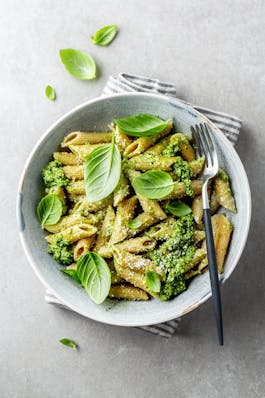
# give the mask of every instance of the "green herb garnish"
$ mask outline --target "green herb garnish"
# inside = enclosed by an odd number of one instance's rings
[[[63,211],[61,200],[56,195],[52,194],[49,194],[44,197],[41,200],[38,205],[37,210],[37,214],[40,222],[42,226],[43,227],[56,224],[59,220],[62,214],[62,209]]]
[[[92,252],[87,252],[81,256],[77,263],[77,275],[88,294],[93,301],[97,304],[101,304],[105,300],[109,293],[111,284],[111,275],[110,270],[107,264],[101,256],[96,253]]]
[[[72,348],[76,350],[78,347],[77,343],[74,342],[74,341],[67,338],[62,338],[64,339],[59,340],[60,343],[67,346]]]
[[[160,199],[172,192],[174,185],[174,183],[169,173],[162,171],[156,170],[152,170],[144,173],[134,179],[132,183],[133,187],[137,193],[151,199]]]
[[[150,291],[155,292],[160,292],[161,286],[161,282],[159,276],[156,272],[148,270],[147,270],[145,278],[146,286]]]
[[[96,64],[91,56],[81,51],[73,49],[63,49],[59,51],[61,60],[68,72],[77,78],[83,80],[88,80],[96,78]]]
[[[56,95],[55,91],[53,87],[49,85],[47,85],[45,90],[45,94],[48,99],[54,101],[56,99]]]
[[[130,116],[120,119],[115,119],[114,121],[117,125],[120,130],[126,134],[130,136],[140,137],[143,136],[151,136],[155,134],[160,133],[166,128],[171,119],[165,121],[153,115],[149,114],[138,114],[136,115]]]
[[[176,216],[180,217],[183,216],[190,214],[192,211],[192,209],[186,204],[181,201],[176,201],[178,202],[172,202],[168,204],[165,206],[165,210]]]
[[[86,194],[87,200],[90,202],[95,202],[105,198],[114,191],[120,179],[121,167],[121,156],[118,148],[114,141],[114,136],[112,142],[112,143],[104,145],[93,150],[84,164],[84,175]]]
[[[114,39],[117,33],[118,29],[117,25],[109,25],[100,29],[96,32],[94,36],[91,36],[91,40],[92,40],[94,44],[102,46],[106,46],[110,44]]]
[[[142,224],[142,222],[141,221],[136,219],[131,219],[133,220],[129,220],[127,223],[127,227],[131,229],[138,229]]]
[[[73,269],[61,269],[60,271],[66,274],[72,278],[73,279],[79,284],[81,284],[81,282],[77,274],[77,271]]]

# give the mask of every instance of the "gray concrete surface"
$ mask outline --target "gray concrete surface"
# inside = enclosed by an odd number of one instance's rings
[[[205,1],[167,0],[161,1],[123,0],[77,0],[73,1],[43,0],[5,1],[0,2],[1,70],[0,78],[1,112],[0,126],[1,173],[0,190],[1,200],[0,365],[0,398],[44,398],[173,397],[187,398],[244,397],[265,397],[264,374],[265,356],[264,237],[265,105],[264,101],[265,85],[264,65],[265,7],[263,0]],[[249,176],[253,197],[253,218],[248,242],[238,267],[223,289],[225,344],[221,349],[217,344],[211,302],[207,303],[197,310],[183,318],[180,332],[169,340],[147,334],[138,330],[107,326],[45,304],[43,288],[28,264],[18,238],[15,214],[15,199],[18,180],[24,163],[32,147],[47,127],[68,110],[88,99],[99,95],[109,75],[122,71],[144,74],[176,82],[181,96],[193,102],[236,114],[242,118],[244,125],[237,148]],[[72,47],[91,52],[99,66],[100,72],[97,80],[86,82],[76,80],[63,69],[58,56],[58,49]],[[95,47],[88,38],[98,27],[117,22],[121,30],[116,41],[108,48]],[[75,352],[59,344],[58,340],[63,337],[72,337],[80,344],[80,350]],[[53,104],[44,97],[44,87],[51,83],[56,89],[59,98]]]

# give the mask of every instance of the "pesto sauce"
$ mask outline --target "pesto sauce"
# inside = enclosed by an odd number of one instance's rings
[[[169,143],[164,149],[162,153],[162,156],[167,157],[174,157],[179,152],[179,148],[178,143],[174,142],[176,143]]]
[[[191,184],[192,171],[191,167],[188,162],[184,160],[179,156],[178,156],[176,161],[174,165],[174,171],[177,177],[179,182],[183,182],[185,186],[186,190],[186,194],[189,196],[193,196],[194,193]]]
[[[185,267],[193,258],[195,251],[195,247],[193,239],[194,229],[194,219],[192,214],[181,217],[177,220],[173,229],[173,233],[171,237],[157,249],[150,252],[149,257],[162,272],[165,276],[165,280],[161,285],[160,299],[167,300],[179,294],[186,289],[186,284],[184,279]]]

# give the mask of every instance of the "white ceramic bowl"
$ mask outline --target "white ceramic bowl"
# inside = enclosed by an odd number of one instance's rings
[[[238,210],[237,214],[226,212],[233,225],[234,230],[222,277],[222,283],[229,278],[239,260],[245,245],[249,228],[251,213],[251,198],[248,180],[243,166],[235,150],[219,129],[201,114],[189,106],[171,98],[150,94],[130,93],[95,99],[87,102],[74,109],[61,118],[47,130],[35,146],[28,159],[23,171],[19,187],[17,206],[18,222],[21,240],[28,259],[34,270],[44,285],[66,305],[75,311],[89,318],[109,324],[128,326],[140,326],[154,324],[171,320],[193,310],[208,299],[211,295],[208,272],[194,278],[186,291],[171,301],[165,302],[155,299],[145,302],[116,301],[108,299],[101,305],[94,304],[83,289],[78,286],[66,275],[58,271],[59,267],[51,256],[47,254],[47,245],[44,239],[44,233],[41,229],[36,214],[36,207],[44,191],[41,176],[41,171],[66,134],[72,131],[80,130],[89,131],[104,131],[113,119],[139,113],[149,113],[158,115],[165,119],[173,117],[177,131],[188,133],[191,125],[207,120],[211,125],[218,151],[220,165],[226,169],[231,179],[233,192]]]

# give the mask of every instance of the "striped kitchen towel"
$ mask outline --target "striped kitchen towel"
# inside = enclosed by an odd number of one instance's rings
[[[177,98],[177,92],[175,84],[171,83],[163,82],[157,79],[125,73],[121,73],[116,77],[111,76],[108,80],[106,85],[103,90],[102,95],[104,96],[121,93],[130,92],[147,92],[156,94],[160,94],[172,97]],[[216,125],[224,134],[233,145],[237,142],[241,126],[241,120],[235,116],[196,105],[188,104],[192,106],[197,110],[202,113]],[[140,327],[140,329],[165,337],[171,337],[179,327],[180,318],[174,320],[160,324]],[[46,291],[45,299],[47,303],[57,305],[63,308],[70,309],[63,304],[52,294],[48,291]],[[181,102],[186,102],[180,99],[179,99]]]

